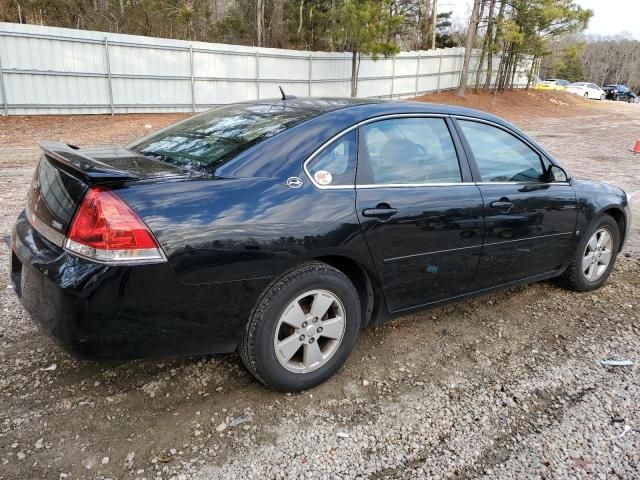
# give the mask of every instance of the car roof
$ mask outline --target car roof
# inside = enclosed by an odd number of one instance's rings
[[[267,99],[255,101],[241,102],[246,104],[275,105],[280,105],[284,103],[289,107],[316,111],[318,116],[324,114],[349,113],[350,121],[353,121],[353,117],[357,117],[356,122],[380,115],[412,113],[419,114],[435,114],[468,116],[482,118],[504,124],[504,120],[482,111],[468,108],[436,103],[404,100],[391,100],[376,98],[351,98],[329,97],[296,97],[284,100],[280,99]]]

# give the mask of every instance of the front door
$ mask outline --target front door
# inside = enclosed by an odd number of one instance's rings
[[[368,124],[360,128],[356,196],[357,211],[364,234],[378,270],[389,310],[397,311],[429,303],[460,294],[470,289],[482,246],[483,225],[482,216],[482,198],[478,187],[472,183],[466,160],[460,161],[446,119],[437,117],[388,118]]]
[[[484,245],[478,270],[477,287],[484,288],[558,270],[567,260],[575,247],[575,233],[577,214],[576,196],[570,183],[561,178],[556,181],[548,177],[549,162],[522,139],[500,127],[477,121],[457,119],[457,124],[461,132],[474,173],[484,201],[485,231]]]

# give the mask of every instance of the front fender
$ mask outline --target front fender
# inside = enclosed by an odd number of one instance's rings
[[[631,224],[631,212],[626,192],[622,189],[616,186],[599,182],[586,180],[574,180],[573,184],[576,194],[578,206],[578,221],[577,225],[578,235],[579,239],[582,234],[596,218],[604,214],[609,214],[614,218],[620,227],[621,239],[621,249],[628,237]]]

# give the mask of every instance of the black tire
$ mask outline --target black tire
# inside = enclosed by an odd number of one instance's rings
[[[329,379],[346,361],[354,346],[361,326],[361,318],[360,303],[357,290],[347,276],[338,270],[324,263],[318,262],[311,262],[302,265],[286,273],[268,287],[259,299],[251,314],[242,336],[239,352],[245,366],[254,377],[264,384],[274,389],[287,392],[293,392],[311,388]],[[310,372],[298,373],[287,370],[280,362],[276,356],[274,341],[279,320],[286,307],[299,296],[312,289],[322,289],[330,292],[340,300],[345,311],[345,325],[342,339],[335,352],[325,364]]]
[[[578,245],[572,262],[562,275],[558,278],[560,285],[571,290],[582,292],[594,290],[600,288],[605,282],[609,276],[613,268],[620,245],[620,233],[618,225],[612,217],[605,213],[594,220],[585,232]],[[612,237],[612,252],[611,259],[605,271],[600,277],[593,281],[588,280],[581,266],[584,254],[588,243],[593,234],[601,228],[607,229],[610,233]]]
[[[582,96],[585,96],[583,97],[589,99],[589,95],[590,94],[586,93]]]

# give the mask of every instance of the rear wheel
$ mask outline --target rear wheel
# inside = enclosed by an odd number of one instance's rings
[[[357,291],[349,279],[340,271],[324,263],[312,262],[301,266],[287,273],[271,285],[258,301],[246,326],[241,342],[240,355],[247,369],[264,384],[275,389],[285,391],[298,391],[316,386],[331,377],[345,362],[354,346],[360,327],[360,304]]]
[[[596,219],[581,240],[576,251],[574,259],[560,279],[560,283],[567,288],[577,291],[588,291],[600,288],[607,279],[614,265],[618,251],[620,239],[619,227],[614,219],[610,216],[605,214]]]

